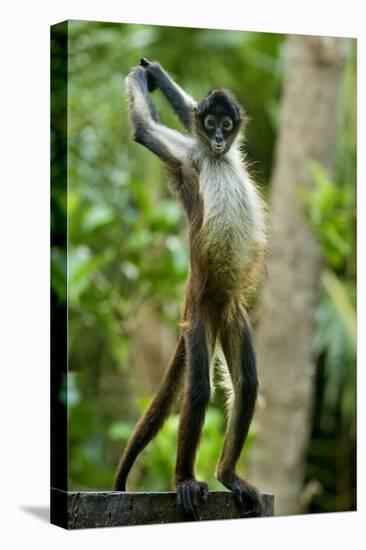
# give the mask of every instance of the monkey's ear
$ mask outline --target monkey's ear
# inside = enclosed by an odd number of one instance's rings
[[[145,58],[141,57],[140,60],[140,65],[144,67],[146,67],[150,65],[150,62]]]

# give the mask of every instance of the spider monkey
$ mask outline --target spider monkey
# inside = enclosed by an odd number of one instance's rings
[[[161,159],[168,169],[172,187],[185,211],[189,233],[190,271],[186,290],[181,333],[173,356],[165,372],[159,390],[137,425],[119,463],[115,483],[115,490],[125,491],[127,476],[137,456],[161,428],[174,403],[180,387],[184,387],[180,418],[174,484],[177,495],[177,504],[190,519],[198,519],[199,502],[208,499],[208,485],[195,479],[194,468],[196,453],[211,392],[214,358],[219,352],[227,364],[219,367],[225,371],[224,385],[228,392],[229,413],[226,433],[216,472],[217,479],[232,492],[244,516],[261,516],[261,502],[259,492],[236,473],[235,468],[248,432],[254,410],[257,393],[256,357],[246,307],[246,294],[259,281],[266,245],[263,203],[248,174],[240,152],[240,130],[244,120],[243,110],[230,92],[224,89],[214,89],[198,104],[176,84],[158,63],[141,58],[140,65],[132,69],[126,80],[130,117],[136,142],[146,147]],[[162,125],[149,93],[157,89],[163,93],[188,132],[184,134]]]

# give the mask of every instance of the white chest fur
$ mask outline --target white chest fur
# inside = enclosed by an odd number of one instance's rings
[[[205,246],[210,255],[230,263],[232,268],[242,271],[250,259],[251,253],[254,245],[264,244],[265,239],[262,216],[262,205],[261,200],[241,160],[239,150],[233,149],[223,158],[203,158],[199,178],[200,193],[203,200],[203,219],[202,230],[205,236]]]

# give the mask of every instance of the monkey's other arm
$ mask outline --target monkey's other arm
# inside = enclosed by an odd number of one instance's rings
[[[186,158],[189,145],[188,138],[177,131],[169,128],[159,123],[155,107],[152,102],[148,91],[147,74],[143,66],[134,67],[126,79],[126,83],[129,106],[130,117],[134,133],[133,137],[136,142],[141,144],[159,157],[165,164],[171,168],[179,168]]]
[[[151,62],[144,58],[140,58],[140,66],[144,67],[147,75],[147,80],[148,90],[151,92],[157,89],[160,89],[172,106],[175,112],[187,130],[192,131],[192,112],[196,105],[196,101],[189,95],[177,84],[173,81],[166,71],[162,68],[160,64],[156,62]]]

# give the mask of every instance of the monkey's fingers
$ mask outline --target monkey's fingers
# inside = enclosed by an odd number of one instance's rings
[[[177,487],[177,504],[183,511],[187,519],[199,521],[199,512],[199,501],[206,501],[208,496],[208,485],[204,482],[199,482],[195,480],[187,480],[180,483]]]
[[[234,499],[237,505],[241,510],[243,507],[242,491],[241,491],[240,487],[237,487],[233,489],[233,493]]]
[[[262,503],[260,495],[256,488],[237,476],[229,483],[224,485],[232,491],[234,498],[236,504],[240,510],[241,517],[257,517],[262,515]]]
[[[241,506],[242,514],[241,512],[242,517],[257,517],[262,515],[262,509],[260,495],[254,490],[250,487],[241,487],[240,492],[240,499],[241,503],[240,508]]]
[[[242,496],[241,517],[257,517],[261,515],[260,510],[260,506],[259,508],[258,503],[256,500],[252,500]]]
[[[206,502],[208,498],[208,487],[207,483],[203,482],[200,482],[200,498],[202,502]]]
[[[145,58],[141,57],[140,60],[140,65],[144,67],[146,67],[150,65],[150,62]]]
[[[190,486],[187,485],[183,487],[183,508],[186,515],[189,519],[199,520],[197,509],[197,502],[195,493]]]
[[[151,92],[155,91],[157,88],[157,82],[156,77],[154,74],[154,69],[153,69],[156,64],[153,63],[149,61],[145,58],[140,58],[140,67],[145,70],[144,71],[146,75],[147,81],[148,91]]]

